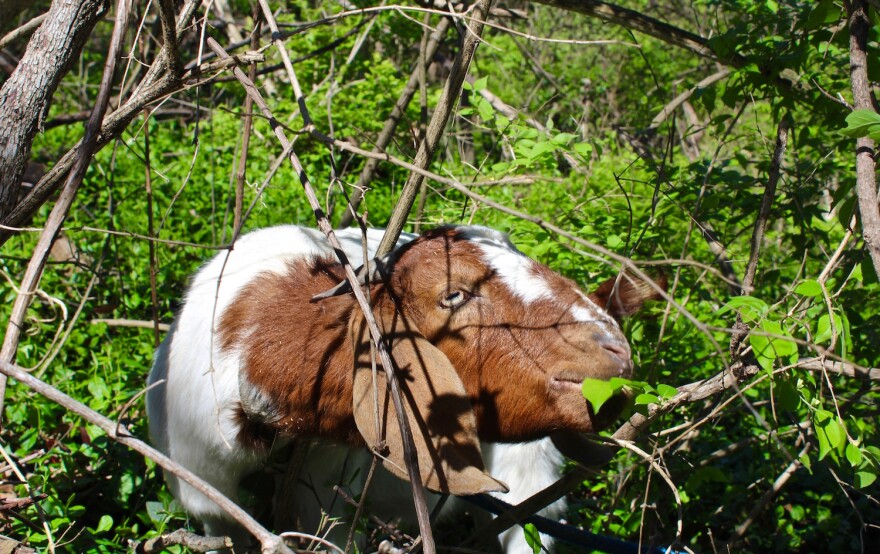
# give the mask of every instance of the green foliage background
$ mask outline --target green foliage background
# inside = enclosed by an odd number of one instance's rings
[[[646,129],[665,104],[721,66],[653,38],[545,5],[518,3],[529,19],[498,21],[532,37],[563,39],[552,43],[488,28],[471,72],[474,77],[430,169],[456,178],[497,202],[556,224],[577,236],[639,261],[660,260],[674,299],[710,331],[705,334],[673,307],[659,302],[627,323],[645,402],[664,402],[669,389],[720,373],[736,314],[766,335],[751,335],[746,359],[759,362],[761,373],[735,391],[675,411],[654,424],[639,446],[660,456],[682,497],[683,546],[709,553],[729,538],[788,465],[798,468],[746,533],[736,549],[767,552],[868,552],[880,545],[878,487],[878,389],[875,381],[799,368],[796,362],[825,351],[870,369],[880,365],[878,282],[854,224],[854,141],[842,133],[849,111],[832,97],[850,98],[848,36],[840,6],[831,1],[633,0],[621,4],[707,37],[721,59],[737,54],[746,62],[715,85],[696,91],[690,99],[691,120],[679,110],[652,133]],[[148,235],[144,153],[148,133],[158,238],[202,245],[157,244],[159,320],[171,321],[191,273],[232,235],[232,177],[240,144],[243,92],[235,82],[189,88],[168,102],[198,116],[139,118],[119,141],[97,154],[65,227],[79,258],[49,265],[29,315],[17,363],[98,411],[126,421],[139,436],[147,436],[141,393],[154,349],[152,330],[109,326],[98,319],[152,320],[149,243],[125,234]],[[60,551],[118,552],[128,539],[140,540],[187,524],[153,465],[59,407],[13,383],[3,413],[2,445],[21,462],[30,489],[49,495],[39,504]],[[345,63],[360,33],[353,33],[336,48],[296,65],[319,129],[369,149],[416,60],[422,29],[413,18],[389,10],[378,15],[365,44]],[[642,459],[621,451],[602,475],[589,480],[574,494],[567,520],[597,533],[664,545],[675,541],[677,508],[670,492]],[[431,182],[420,224],[477,223],[505,230],[522,251],[589,288],[618,272],[614,265],[585,256],[582,248],[531,223],[492,209]],[[256,192],[280,150],[265,120],[256,118],[248,161],[245,204],[256,203],[245,229],[284,223],[314,224],[293,170],[283,165],[260,197]],[[777,125],[786,116],[794,123],[761,254],[755,288],[746,299],[733,298],[702,229],[712,229],[737,274],[742,276],[774,146]],[[343,212],[341,189],[355,182],[364,159],[327,148],[302,134],[295,148],[335,221]],[[88,107],[99,79],[111,26],[99,26],[80,61],[56,94],[49,118]],[[0,250],[0,313],[7,317],[38,233],[23,232]],[[371,225],[384,225],[407,171],[383,163],[364,200]],[[365,16],[352,16],[296,34],[285,42],[295,56],[310,52],[367,23]],[[83,134],[80,124],[47,129],[35,142],[34,159],[50,166]],[[36,507],[0,521],[0,531],[41,549],[48,543]],[[295,130],[301,123],[286,79],[276,72],[270,105],[280,121]],[[282,22],[308,22],[341,9],[338,5],[291,0],[280,4]],[[410,160],[420,111],[414,99],[390,152]],[[478,93],[487,89],[524,114],[512,120],[500,114]],[[843,240],[847,242],[827,281],[820,285],[819,276]],[[8,473],[2,491],[25,497],[27,489]],[[530,183],[480,186],[479,182],[526,176]],[[249,2],[237,1],[232,10],[248,22]],[[440,51],[451,60],[457,49],[454,35]],[[429,105],[433,105],[443,82],[429,83]],[[39,228],[48,213],[48,204],[32,224]],[[577,43],[598,38],[615,41],[599,45]],[[875,26],[870,53],[878,60]],[[278,61],[270,48],[266,66]],[[207,31],[226,43],[220,29]]]

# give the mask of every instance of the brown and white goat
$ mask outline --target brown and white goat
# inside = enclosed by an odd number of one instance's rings
[[[656,295],[646,284],[623,280],[605,283],[588,297],[574,283],[521,254],[503,233],[481,227],[442,227],[418,237],[404,236],[391,256],[383,280],[370,285],[371,306],[395,361],[419,451],[423,482],[431,490],[464,494],[496,490],[498,497],[516,503],[554,481],[563,458],[546,437],[561,431],[594,432],[608,425],[618,413],[623,399],[613,399],[596,415],[580,393],[583,378],[629,377],[632,367],[630,348],[616,321]],[[304,467],[295,503],[302,526],[316,525],[322,510],[337,515],[346,513],[329,491],[333,484],[363,480],[370,456],[364,447],[396,429],[382,378],[377,380],[378,398],[374,398],[369,341],[362,315],[351,293],[316,301],[312,297],[338,284],[344,276],[324,236],[314,230],[285,225],[243,235],[232,252],[219,254],[195,275],[182,309],[156,355],[149,383],[165,379],[165,384],[149,389],[147,403],[151,436],[160,449],[235,500],[241,479],[263,467],[272,452],[293,437],[318,439]],[[189,513],[203,522],[208,534],[242,535],[213,502],[169,474],[170,489]],[[377,496],[389,511],[400,510],[408,494],[401,480],[388,474],[379,477]],[[337,233],[353,264],[363,263],[360,231],[350,230]],[[405,477],[399,443],[390,438],[385,464],[392,474]],[[513,532],[502,538],[509,554],[526,547],[520,533]],[[371,230],[366,240],[370,256],[383,232]],[[560,503],[548,515],[559,515]]]

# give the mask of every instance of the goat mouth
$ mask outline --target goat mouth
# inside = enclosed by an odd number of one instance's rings
[[[580,377],[560,375],[551,377],[550,382],[550,388],[552,391],[563,392],[576,391],[580,392],[582,389],[582,385],[584,378]]]

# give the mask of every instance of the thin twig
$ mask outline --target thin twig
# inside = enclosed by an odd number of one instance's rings
[[[153,325],[154,348],[158,348],[160,342],[158,294],[157,287],[158,263],[156,252],[156,243],[148,240],[149,272],[149,276]],[[155,236],[153,209],[152,174],[150,155],[149,126],[145,123],[144,128],[144,146],[145,180],[146,205],[148,226],[148,236]],[[149,120],[150,114],[149,109],[145,109],[145,121]]]
[[[788,139],[788,133],[793,123],[790,114],[785,114],[778,125],[776,142],[766,186],[763,194],[759,212],[754,225],[750,243],[750,254],[743,280],[743,289],[746,290],[753,287],[756,274],[758,261],[765,231],[768,221],[780,174]],[[737,314],[736,321],[734,325],[735,332],[731,337],[729,352],[732,357],[737,355],[742,341],[747,334],[748,328],[743,322],[741,314]]]
[[[412,72],[393,109],[385,121],[383,128],[377,137],[372,152],[378,154],[384,153],[391,141],[395,131],[406,109],[419,85],[419,74],[418,63]],[[341,219],[338,228],[344,228],[350,226],[354,220],[353,211],[357,209],[367,188],[371,182],[380,158],[374,157],[368,159],[363,168],[354,187],[350,202],[352,206],[352,210],[346,210]],[[442,18],[435,30],[431,35],[425,49],[425,57],[430,60],[438,50],[451,23],[451,18]]]
[[[415,158],[414,165],[421,168],[427,168],[430,164],[435,150],[439,142],[455,104],[461,93],[463,83],[480,40],[484,22],[491,6],[491,0],[480,0],[473,6],[473,19],[465,27],[468,31],[445,84],[426,133],[426,137],[420,146]],[[424,177],[419,173],[410,173],[386,227],[386,231],[376,253],[377,257],[386,255],[394,248],[413,205],[417,194]]]
[[[48,15],[48,12],[35,17],[26,23],[4,35],[0,40],[0,50],[1,50],[16,40],[29,34],[42,24]]]
[[[233,225],[234,233],[237,234],[241,232],[244,190],[248,152],[253,123],[253,99],[248,95],[245,99],[242,117],[243,121],[242,127],[242,138],[235,178],[235,200]],[[255,27],[251,35],[251,49],[256,50],[259,44],[259,37],[261,30],[261,22],[258,18],[258,7],[254,5],[253,17]],[[253,82],[256,77],[256,63],[251,63],[248,69],[248,77]]]

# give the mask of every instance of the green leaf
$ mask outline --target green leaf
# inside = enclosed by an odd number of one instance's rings
[[[845,455],[850,464],[854,467],[858,467],[862,460],[862,455],[860,450],[855,444],[849,443],[845,449]]]
[[[164,506],[161,502],[153,501],[147,501],[145,505],[149,518],[154,525],[158,525],[164,521],[167,515]]]
[[[100,519],[98,525],[95,529],[95,532],[98,533],[105,532],[111,529],[113,525],[113,519],[110,515],[104,514]]]
[[[825,426],[825,432],[832,446],[839,449],[843,448],[846,443],[846,434],[845,429],[836,418],[830,418]]]
[[[533,554],[539,554],[542,549],[542,545],[540,535],[534,524],[528,523],[523,526],[524,536],[527,544],[532,548]]]
[[[635,405],[640,405],[659,404],[660,399],[656,395],[648,393],[644,393],[637,395],[634,401]]]
[[[590,403],[595,411],[598,412],[603,404],[615,393],[610,382],[602,380],[587,378],[582,385],[582,391],[584,396]]]
[[[794,290],[795,293],[805,296],[812,297],[818,296],[822,294],[822,287],[817,280],[805,280],[796,286]]]
[[[845,445],[847,440],[845,430],[838,420],[835,414],[823,409],[817,409],[814,415],[814,427],[819,444],[819,460],[823,459],[826,455],[833,451],[843,451]]]
[[[818,456],[819,460],[824,459],[831,450],[831,446],[825,432],[818,429],[816,431],[816,437],[819,444],[819,454]]]
[[[873,132],[880,130],[880,116],[872,110],[864,109],[858,109],[850,113],[846,118],[847,127],[840,132],[845,135],[852,138],[863,137]]]
[[[483,121],[489,121],[493,119],[495,113],[494,109],[489,102],[482,98],[480,98],[478,102],[476,102],[477,109],[480,116]]]
[[[610,234],[606,239],[606,243],[609,247],[613,249],[617,249],[623,247],[625,243],[618,235],[614,234]]]
[[[820,343],[828,341],[832,338],[832,319],[827,313],[820,316],[817,324],[816,334],[813,338],[813,342]],[[833,320],[833,330],[837,332],[838,338],[844,331],[844,323],[840,316],[834,313]]]
[[[739,310],[745,320],[750,321],[756,321],[766,313],[770,309],[763,300],[745,295],[743,296],[737,296],[731,299],[715,313],[719,316],[731,310]]]
[[[478,79],[473,83],[473,90],[478,92],[487,88],[488,76],[483,77]]]
[[[572,147],[575,152],[579,155],[585,157],[589,157],[593,150],[593,145],[587,142],[581,142],[579,143],[575,143]]]
[[[774,392],[777,405],[781,410],[791,412],[795,411],[800,403],[800,396],[796,387],[789,380],[783,379],[779,379],[775,384]]]
[[[628,380],[620,378],[613,378],[607,381],[588,378],[582,383],[582,391],[584,396],[592,405],[594,411],[598,412],[603,404],[612,396],[622,390],[626,386],[630,385],[632,382]]]
[[[552,138],[551,142],[559,146],[564,146],[577,137],[578,136],[570,133],[560,133]]]
[[[877,478],[876,472],[870,471],[857,471],[855,474],[855,484],[857,488],[865,488],[869,486],[874,483]]]
[[[663,384],[657,384],[657,391],[663,399],[670,399],[677,395],[678,391],[676,388],[669,385]]]
[[[811,467],[812,461],[809,455],[807,454],[803,454],[803,455],[799,457],[799,459],[803,465],[807,470],[811,472]]]
[[[543,141],[535,144],[527,155],[527,157],[531,159],[535,159],[543,155],[556,149],[556,145],[548,141]]]

